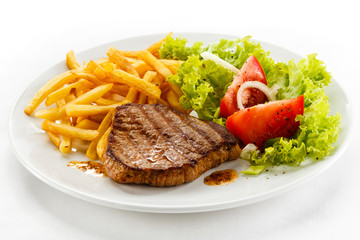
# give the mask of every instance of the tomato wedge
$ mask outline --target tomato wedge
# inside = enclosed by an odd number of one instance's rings
[[[220,107],[220,115],[225,118],[227,118],[238,110],[237,101],[237,94],[238,90],[243,83],[247,81],[258,81],[263,83],[267,85],[267,82],[265,74],[261,66],[256,57],[252,55],[246,61],[234,79],[232,83],[229,87],[226,93],[221,102]],[[244,90],[242,94],[242,102],[245,108],[254,106],[255,105],[263,103],[267,100],[267,98],[264,93],[257,89],[253,88],[249,88]]]
[[[226,126],[229,131],[243,141],[244,144],[252,143],[260,148],[263,148],[265,141],[272,138],[282,137],[291,138],[296,132],[300,123],[295,121],[295,117],[298,115],[303,115],[304,109],[304,96],[302,95],[293,99],[289,99],[269,102],[264,104],[260,104],[252,107],[240,110],[229,117],[226,122]]]

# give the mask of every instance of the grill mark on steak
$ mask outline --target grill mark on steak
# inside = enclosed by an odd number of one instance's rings
[[[188,119],[171,111],[166,111],[166,109],[157,107],[159,108],[156,109],[163,114],[165,118],[170,119],[172,119],[168,121],[172,128],[176,129],[179,133],[181,133],[185,140],[189,142],[190,140],[190,144],[202,155],[206,154],[207,148],[208,150],[211,146],[210,140],[207,138],[202,134],[198,134],[199,130],[193,127],[191,123]]]
[[[202,121],[196,118],[192,118],[192,121],[191,121],[187,118],[183,116],[181,116],[183,120],[199,133],[199,134],[205,138],[210,145],[219,145],[219,142],[222,142],[222,138],[216,131],[215,135],[210,136],[208,133],[211,132],[213,132],[213,129],[211,128],[206,124]]]
[[[156,164],[152,164],[152,166],[161,165],[166,166],[170,165],[163,161],[167,161],[176,166],[188,161],[181,154],[180,156],[175,146],[172,146],[170,142],[164,137],[162,135],[156,122],[149,118],[149,112],[145,113],[139,106],[135,106],[130,108],[128,114],[132,116],[132,118],[125,118],[125,122],[120,125],[126,124],[125,130],[134,134],[133,138],[137,139],[142,148],[137,151],[144,153],[146,152],[151,155],[144,156],[144,159],[149,158],[153,158],[153,156],[161,156],[157,159],[153,159]],[[179,162],[174,162],[175,159]],[[142,128],[138,128],[139,125]],[[156,152],[156,150],[161,152]],[[118,134],[122,134],[121,132]]]
[[[156,110],[159,109],[155,106],[154,108],[150,108],[146,109],[147,113],[146,114],[147,117],[153,124],[155,126],[161,137],[164,137],[169,144],[181,155],[192,163],[197,158],[201,155],[197,153],[195,148],[190,144],[186,140],[179,132],[170,125],[169,120],[160,112]],[[140,110],[144,112],[141,108]],[[162,129],[160,131],[157,129]]]
[[[195,180],[205,171],[220,164],[225,161],[236,159],[240,154],[240,149],[234,136],[223,127],[215,123],[202,121],[179,112],[163,105],[142,105],[131,103],[117,108],[108,142],[107,150],[102,159],[105,168],[110,178],[119,183],[147,184],[154,186],[172,186]]]
[[[150,151],[154,148],[157,150],[159,150],[164,159],[172,163],[174,163],[174,162],[171,158],[172,155],[176,155],[175,151],[178,152],[172,144],[171,142],[167,141],[167,139],[163,137],[159,130],[159,126],[157,126],[156,121],[153,121],[149,116],[149,114],[145,113],[143,109],[138,106],[136,109],[141,113],[142,118],[147,120],[151,126],[152,127],[147,128],[144,126],[145,130],[145,134],[150,137],[151,140],[155,140],[156,141],[151,141],[151,146],[149,143],[150,149],[151,147]],[[162,146],[171,146],[170,151],[166,151],[164,147]],[[153,129],[156,133],[156,135],[152,134],[149,134]],[[146,139],[150,139],[148,138],[143,138]]]

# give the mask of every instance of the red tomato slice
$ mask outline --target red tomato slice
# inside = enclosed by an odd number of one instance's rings
[[[258,81],[263,83],[267,85],[267,82],[265,74],[261,66],[256,57],[252,55],[247,60],[242,67],[239,73],[237,74],[222,100],[220,106],[220,115],[225,118],[231,115],[238,110],[237,101],[237,94],[238,90],[243,83],[247,81]],[[265,94],[259,90],[254,88],[250,88],[244,90],[242,94],[242,102],[245,108],[254,106],[255,105],[263,103],[268,99]]]
[[[264,104],[260,104],[252,107],[240,110],[229,117],[226,122],[226,126],[230,132],[242,140],[244,144],[252,143],[261,148],[264,146],[265,141],[272,138],[283,137],[291,138],[296,132],[300,123],[295,121],[295,117],[298,115],[303,115],[304,107],[304,95],[291,99],[269,102]]]

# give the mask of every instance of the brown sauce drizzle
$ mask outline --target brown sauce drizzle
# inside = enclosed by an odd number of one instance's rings
[[[204,178],[204,184],[213,186],[216,185],[223,185],[231,183],[235,181],[239,176],[238,172],[232,169],[227,169],[225,170],[215,171],[208,176]]]
[[[87,174],[98,177],[107,177],[107,174],[105,169],[102,163],[94,161],[71,161],[66,165],[69,167],[77,168]]]

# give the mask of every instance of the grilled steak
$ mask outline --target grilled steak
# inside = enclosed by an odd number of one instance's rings
[[[109,136],[107,151],[101,159],[110,178],[119,183],[147,184],[154,186],[170,186],[177,185],[192,181],[199,177],[202,173],[226,161],[238,158],[241,151],[236,139],[227,129],[215,123],[198,119],[179,112],[166,106],[157,104],[147,105],[131,103],[117,107],[111,132]]]

